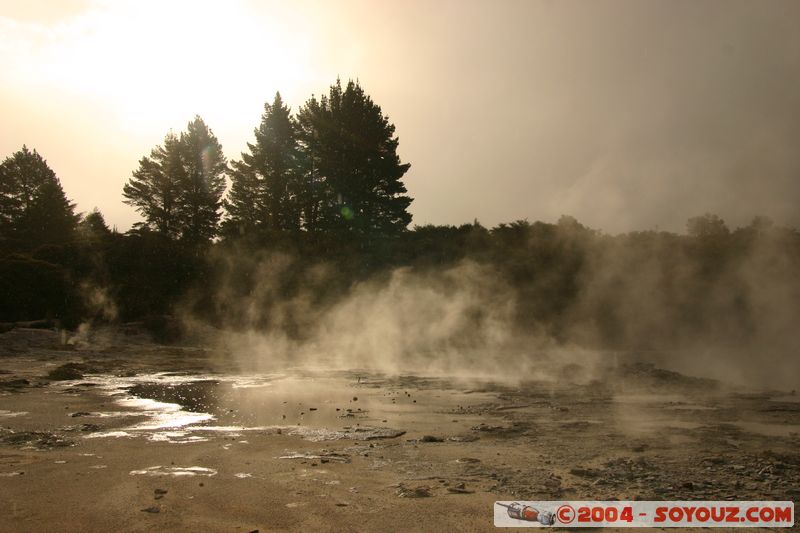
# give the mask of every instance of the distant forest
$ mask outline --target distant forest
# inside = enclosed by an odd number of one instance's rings
[[[619,348],[670,348],[680,340],[713,331],[719,336],[744,342],[757,334],[767,306],[776,301],[800,302],[800,232],[762,217],[732,231],[719,216],[704,214],[689,219],[683,235],[660,231],[641,231],[612,236],[586,227],[567,215],[555,223],[516,221],[487,228],[476,221],[459,226],[413,226],[408,209],[412,201],[401,180],[411,165],[400,161],[395,127],[357,82],[336,83],[320,99],[312,97],[293,115],[278,95],[266,105],[253,141],[239,159],[228,162],[216,137],[199,116],[181,134],[168,133],[163,143],[142,158],[122,191],[123,201],[137,209],[144,220],[124,234],[111,230],[98,209],[79,216],[56,175],[38,152],[24,146],[0,163],[0,323],[39,321],[71,329],[82,323],[142,323],[165,341],[180,338],[180,329],[169,317],[187,313],[210,324],[228,327],[254,327],[229,303],[252,294],[268,275],[276,275],[270,297],[260,301],[266,307],[312,290],[310,306],[328,307],[361,282],[384,278],[402,266],[423,275],[472,261],[514,293],[514,326],[520,330],[542,329],[555,339],[567,340],[579,324],[597,346]],[[279,324],[292,336],[303,336],[303,317],[290,317]],[[263,266],[275,257],[290,257],[292,267],[275,274]],[[321,283],[308,282],[315,268],[324,264],[334,274]],[[278,327],[263,317],[257,327]],[[223,302],[218,291],[223,282],[228,292]],[[637,331],[630,330],[635,315]]]

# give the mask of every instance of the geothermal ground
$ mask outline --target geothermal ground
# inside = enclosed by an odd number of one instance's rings
[[[689,377],[642,363],[616,363],[590,377],[577,364],[563,367],[550,379],[509,385],[488,380],[460,380],[303,367],[268,373],[242,372],[204,349],[156,345],[130,340],[74,346],[53,331],[16,329],[0,335],[0,531],[221,531],[242,532],[284,530],[325,531],[492,531],[494,500],[617,499],[798,500],[800,494],[800,397],[789,391],[747,391],[713,381]]]

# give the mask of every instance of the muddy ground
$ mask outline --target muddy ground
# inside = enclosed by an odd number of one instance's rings
[[[570,379],[581,370],[575,367],[550,380],[509,385],[485,380],[460,381],[420,376],[390,376],[364,372],[306,368],[254,374],[221,364],[219,354],[195,347],[160,346],[129,337],[98,344],[67,344],[63,335],[50,330],[16,329],[0,335],[0,530],[5,531],[387,531],[490,531],[495,500],[669,500],[799,500],[800,492],[800,398],[791,391],[747,391],[712,381],[685,376],[640,363],[617,364],[592,379]]]

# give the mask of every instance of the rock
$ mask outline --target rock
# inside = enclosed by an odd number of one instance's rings
[[[0,429],[0,441],[15,446],[32,446],[38,449],[48,449],[56,447],[74,446],[74,442],[59,435],[54,433],[32,431],[34,432],[22,432],[16,433],[12,431],[4,432]]]
[[[74,380],[82,379],[85,373],[88,369],[85,365],[78,363],[67,363],[57,368],[52,370],[47,374],[46,378],[53,381]]]
[[[72,417],[81,417],[92,416],[92,414],[88,412],[76,412],[69,415]]]
[[[430,487],[425,486],[421,486],[413,488],[409,488],[401,486],[397,492],[398,496],[402,498],[420,498],[431,497],[432,495]]]
[[[472,494],[476,491],[466,489],[465,483],[461,482],[454,486],[448,487],[447,489],[449,493],[458,494]]]
[[[603,473],[599,470],[588,468],[573,468],[569,470],[570,474],[575,476],[588,478],[592,478],[600,476]]]
[[[143,512],[152,513],[154,514],[157,513],[160,513],[160,507],[156,506],[151,506],[140,510]]]
[[[425,435],[419,440],[422,442],[430,443],[435,442],[443,442],[444,440],[443,438],[430,435]]]
[[[26,379],[12,379],[8,380],[0,381],[0,389],[10,390],[13,391],[30,385],[30,381]]]
[[[479,440],[479,437],[475,435],[463,435],[461,436],[452,436],[447,438],[448,441],[455,442],[473,442]]]

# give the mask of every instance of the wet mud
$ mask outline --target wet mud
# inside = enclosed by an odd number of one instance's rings
[[[32,346],[19,346],[19,331],[12,348],[0,351],[0,472],[0,531],[76,530],[93,531],[198,530],[387,530],[401,524],[408,530],[453,529],[491,531],[493,500],[624,499],[798,500],[800,492],[800,403],[793,391],[751,391],[642,364],[619,366],[579,384],[565,378],[510,384],[485,379],[464,381],[426,376],[393,376],[350,370],[295,368],[269,373],[241,373],[200,349],[135,345],[67,352],[38,339]]]

